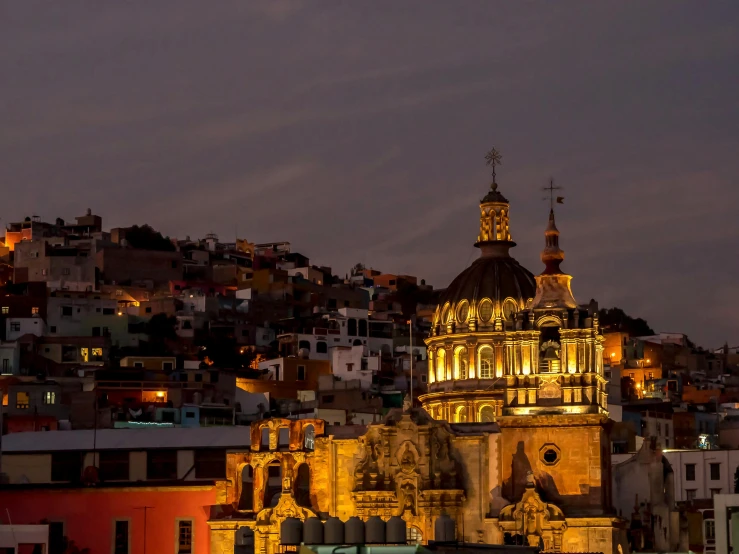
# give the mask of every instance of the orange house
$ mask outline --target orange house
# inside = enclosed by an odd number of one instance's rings
[[[126,552],[135,553],[206,553],[210,551],[210,531],[207,523],[210,513],[210,506],[216,504],[216,490],[213,484],[188,486],[184,483],[172,486],[153,486],[149,483],[144,486],[101,486],[85,488],[73,488],[63,485],[0,486],[0,509],[3,521],[9,516],[14,525],[35,524],[45,521],[49,523],[50,549],[54,553],[62,540],[73,541],[80,550],[86,548],[92,553]]]

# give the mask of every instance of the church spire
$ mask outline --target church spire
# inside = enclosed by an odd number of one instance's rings
[[[552,179],[549,186],[543,189],[550,192],[550,208],[548,224],[545,230],[545,246],[541,253],[541,259],[545,266],[544,271],[536,277],[537,287],[537,292],[531,308],[575,308],[577,304],[572,294],[570,284],[572,277],[561,270],[560,265],[565,257],[564,251],[559,247],[559,231],[556,226],[554,210],[554,191],[561,187],[555,187]],[[563,197],[556,197],[557,203],[563,203]]]
[[[545,247],[541,253],[541,259],[545,266],[544,274],[563,274],[559,266],[565,257],[564,251],[559,247],[559,232],[556,226],[553,207],[550,211],[548,224],[545,231]]]

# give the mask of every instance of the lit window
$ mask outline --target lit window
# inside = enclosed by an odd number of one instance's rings
[[[21,391],[16,393],[16,409],[28,409],[30,404],[29,393]]]
[[[39,314],[39,307],[32,307],[31,313],[33,314],[31,315],[35,315]]]
[[[51,405],[55,404],[55,392],[51,391],[44,392],[43,403],[47,405]]]
[[[414,544],[420,544],[422,541],[422,533],[418,528],[413,526],[408,526],[406,533],[407,543]]]
[[[9,307],[7,306],[3,306],[2,309],[2,314],[8,314],[9,312]]]
[[[103,349],[101,348],[92,348],[91,351],[92,359],[95,360],[101,360],[103,355]]]
[[[485,348],[480,351],[480,372],[479,377],[485,379],[492,378],[493,353],[491,348]]]
[[[492,303],[486,299],[479,305],[479,314],[480,318],[483,322],[487,322],[491,319],[492,315],[493,309]]]
[[[463,323],[467,321],[469,312],[469,305],[467,301],[463,301],[458,307],[457,318],[458,322]]]
[[[83,363],[84,362],[88,362],[89,360],[89,349],[85,347],[84,347],[80,349],[80,357]]]

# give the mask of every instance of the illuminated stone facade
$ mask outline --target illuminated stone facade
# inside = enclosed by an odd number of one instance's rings
[[[615,516],[611,508],[610,450],[606,389],[602,363],[602,341],[596,313],[577,306],[570,288],[571,277],[558,269],[564,258],[552,211],[545,234],[544,271],[535,277],[510,256],[511,238],[508,203],[494,184],[481,203],[480,232],[476,243],[483,255],[453,281],[435,311],[432,334],[426,341],[429,353],[429,391],[420,398],[424,409],[393,410],[382,423],[363,426],[324,427],[324,421],[269,419],[252,425],[250,451],[228,453],[227,480],[218,484],[219,499],[210,516],[212,554],[232,553],[236,531],[245,525],[254,530],[257,553],[272,554],[278,550],[279,525],[286,517],[335,516],[339,519],[402,516],[409,525],[409,538],[424,542],[433,538],[436,517],[447,512],[455,521],[458,540],[499,544],[513,540],[543,547],[546,551],[625,553],[625,522]]]

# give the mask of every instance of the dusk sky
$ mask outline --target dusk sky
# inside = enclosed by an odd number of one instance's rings
[[[147,223],[169,236],[197,238],[214,231],[225,242],[237,235],[257,242],[287,240],[299,251],[343,276],[357,261],[391,273],[411,273],[443,288],[477,256],[478,203],[491,182],[483,157],[493,145],[504,155],[497,182],[511,202],[512,254],[535,274],[541,271],[540,253],[548,209],[541,190],[551,176],[566,189],[556,216],[576,299],[585,304],[592,296],[604,307],[617,306],[646,319],[657,331],[684,332],[707,348],[739,344],[739,4],[736,0],[623,2],[369,1],[135,1],[0,1],[0,168],[2,225],[35,213],[45,220],[81,216],[88,207],[103,217],[105,228]]]

